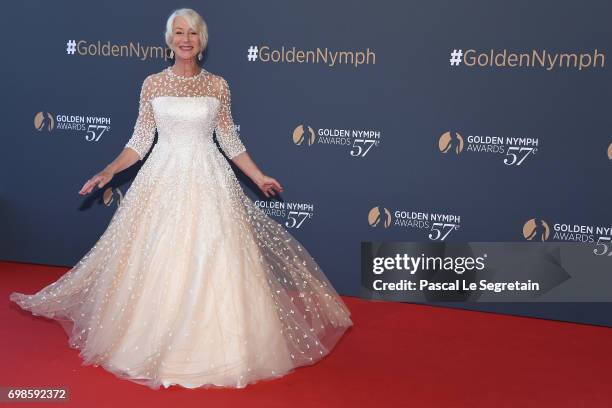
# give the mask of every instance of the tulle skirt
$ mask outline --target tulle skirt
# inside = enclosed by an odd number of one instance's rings
[[[203,144],[186,148],[158,142],[127,192],[99,240],[73,268],[56,281],[32,295],[13,292],[10,299],[32,314],[58,320],[69,335],[69,346],[80,350],[84,365],[101,366],[118,376],[156,389],[176,384],[189,388],[215,386],[240,388],[259,380],[283,376],[297,367],[312,364],[328,354],[352,322],[348,309],[308,251],[276,221],[270,218],[244,194],[230,166],[213,145]]]

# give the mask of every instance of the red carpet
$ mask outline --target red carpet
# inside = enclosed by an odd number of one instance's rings
[[[2,297],[2,365],[0,386],[68,387],[71,393],[70,400],[64,407],[127,407],[133,404],[143,407],[345,407],[604,407],[612,407],[612,329],[583,325],[417,305],[369,301],[344,296],[355,323],[331,354],[316,365],[299,368],[284,378],[256,383],[240,390],[212,389],[191,390],[174,387],[155,391],[141,385],[117,378],[100,367],[82,366],[78,351],[69,348],[66,335],[58,323],[22,311],[7,299],[11,291],[32,293],[55,280],[69,269],[7,262],[0,262],[0,293]],[[14,403],[18,407],[43,406],[42,403]]]

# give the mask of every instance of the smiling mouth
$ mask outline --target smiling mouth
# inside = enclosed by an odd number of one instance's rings
[[[191,46],[180,46],[179,48],[183,50],[190,50],[194,48]]]

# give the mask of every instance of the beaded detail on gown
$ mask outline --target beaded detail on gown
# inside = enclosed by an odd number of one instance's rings
[[[132,136],[125,146],[136,151],[141,160],[151,151],[98,241],[73,268],[56,281],[32,295],[12,292],[10,299],[34,314],[58,320],[69,336],[69,346],[80,350],[84,365],[99,365],[118,376],[156,389],[176,384],[189,388],[213,386],[243,387],[258,380],[283,376],[297,367],[312,364],[328,354],[352,322],[348,309],[308,251],[278,223],[270,218],[245,195],[229,164],[213,141],[213,131],[222,150],[231,159],[246,150],[235,128],[231,112],[230,90],[226,79],[202,69],[196,76],[184,77],[167,68],[147,77],[142,84],[139,111]],[[159,140],[151,150],[156,130]]]

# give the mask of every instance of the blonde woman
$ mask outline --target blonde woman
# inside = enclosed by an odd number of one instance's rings
[[[141,87],[139,111],[134,130],[123,151],[105,168],[85,183],[79,193],[85,195],[106,185],[114,175],[141,160],[151,151],[101,237],[77,265],[55,282],[32,295],[13,292],[10,299],[34,314],[58,320],[69,335],[69,346],[79,349],[85,364],[101,366],[120,377],[157,389],[175,384],[189,388],[213,386],[242,388],[255,381],[283,376],[297,367],[312,364],[327,355],[352,322],[347,308],[308,251],[278,223],[267,216],[244,193],[229,164],[213,141],[214,133],[224,154],[269,197],[284,190],[278,181],[264,174],[252,160],[233,125],[229,84],[223,77],[207,71],[199,65],[208,40],[207,27],[201,16],[192,9],[178,9],[168,17],[165,39],[173,54],[174,64],[145,78]],[[158,142],[151,148],[157,130]]]

